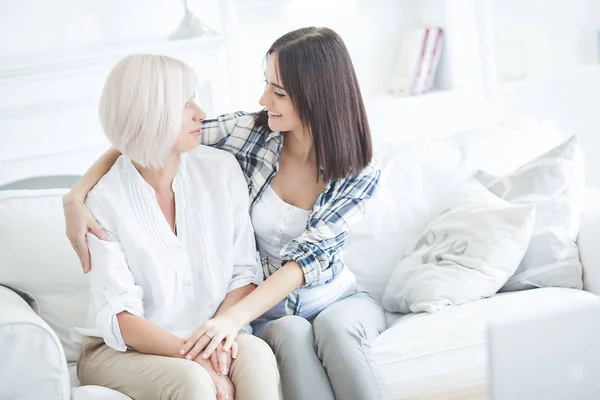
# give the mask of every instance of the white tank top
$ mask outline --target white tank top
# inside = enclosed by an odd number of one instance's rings
[[[265,190],[262,196],[252,207],[251,215],[258,247],[261,258],[267,257],[270,264],[280,267],[282,262],[280,254],[281,250],[286,244],[302,235],[306,227],[311,211],[298,208],[283,201],[269,185]],[[299,294],[302,300],[302,306],[300,312],[301,316],[308,318],[336,300],[350,289],[355,283],[355,276],[345,267],[336,278],[329,284],[307,289],[300,289]],[[267,313],[274,318],[285,316],[285,308],[282,302]]]

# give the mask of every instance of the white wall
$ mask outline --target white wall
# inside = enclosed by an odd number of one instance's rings
[[[598,32],[600,28],[600,0],[493,0],[491,4],[493,42],[497,79],[496,84],[489,96],[490,103],[500,112],[507,116],[531,114],[552,118],[558,122],[566,136],[578,134],[581,140],[585,161],[586,181],[592,187],[600,189],[600,134],[600,117],[597,109],[600,104],[600,76]]]
[[[277,38],[288,31],[305,26],[327,26],[337,31],[345,41],[354,63],[365,102],[373,135],[376,141],[404,140],[441,135],[460,129],[483,124],[496,118],[495,112],[482,103],[481,82],[478,48],[476,17],[473,4],[480,0],[385,0],[240,0],[232,2],[236,17],[230,24],[231,49],[232,103],[234,109],[254,110],[258,108],[258,99],[263,90],[263,61],[266,51]],[[425,25],[442,26],[446,31],[447,43],[442,56],[436,87],[440,91],[420,98],[399,98],[388,95],[387,91],[400,49],[400,39],[403,29]]]
[[[58,0],[49,1],[37,0],[0,0],[0,56],[3,60],[17,56],[28,56],[69,51],[73,49],[84,49],[92,46],[119,43],[130,40],[160,38],[164,37],[171,33],[181,17],[182,11],[177,2],[170,0],[104,0],[100,1]]]
[[[189,63],[198,73],[203,105],[211,113],[229,99],[211,95],[228,92],[225,43],[223,38],[170,42],[163,39],[176,29],[183,15],[182,4],[171,0],[84,1],[58,0],[50,2],[35,0],[12,1],[0,0],[0,184],[29,176],[84,172],[99,155],[109,147],[100,127],[97,111],[101,88],[110,69],[123,56],[136,52],[148,52],[175,56]]]
[[[352,57],[364,95],[383,91],[390,78],[394,58],[398,51],[400,33],[408,13],[416,13],[417,7],[403,7],[410,2],[394,0],[317,0],[265,1],[235,1],[237,16],[231,25],[231,33],[232,85],[235,89],[233,101],[234,108],[247,109],[256,109],[258,105],[257,101],[263,90],[263,60],[266,52],[270,46],[278,37],[291,30],[307,26],[329,26],[342,36]]]
[[[600,3],[596,0],[353,0],[190,0],[190,7],[210,26],[225,33],[221,39],[174,44],[163,41],[178,26],[183,10],[181,2],[174,0],[113,0],[97,1],[59,0],[0,0],[0,183],[27,176],[54,173],[81,173],[107,145],[96,118],[97,101],[106,73],[118,58],[135,50],[171,54],[190,62],[201,75],[204,107],[213,115],[238,109],[255,110],[263,87],[263,57],[270,44],[285,32],[302,26],[323,25],[332,27],[344,38],[354,61],[376,140],[400,140],[441,135],[462,128],[480,125],[504,116],[532,113],[556,119],[566,132],[580,133],[586,154],[588,182],[600,189],[600,158],[594,154],[600,148],[599,119],[595,109],[599,103],[600,75],[597,71],[596,28],[600,28]],[[424,24],[444,26],[447,38],[436,87],[443,90],[417,98],[394,98],[385,94],[399,49],[399,40],[402,29]],[[515,78],[525,79],[516,83],[507,81]]]
[[[519,78],[531,78],[552,76],[556,73],[584,65],[598,65],[598,47],[596,33],[600,26],[600,0],[492,0],[491,5],[491,18],[493,25],[495,56],[498,68],[498,78],[503,81]]]
[[[585,167],[586,183],[590,186],[600,190],[600,119],[598,107],[600,103],[600,70],[596,73],[590,74],[582,73],[580,78],[559,79],[548,82],[544,81],[510,85],[500,90],[492,99],[493,104],[507,117],[525,115],[536,115],[550,118],[556,121],[564,132],[565,137],[575,134],[579,135],[584,157]]]
[[[270,44],[283,33],[302,26],[323,25],[332,27],[342,35],[352,55],[362,88],[373,115],[382,115],[381,99],[392,73],[402,28],[419,23],[422,14],[420,3],[413,0],[291,0],[190,0],[190,6],[202,20],[217,30],[224,29],[223,43],[203,47],[196,44],[182,45],[175,49],[162,41],[178,26],[183,11],[181,3],[173,0],[111,0],[99,2],[23,0],[19,2],[0,0],[0,141],[0,183],[42,173],[81,173],[108,146],[99,126],[96,114],[97,102],[104,78],[114,62],[127,53],[141,50],[159,53],[174,53],[186,61],[195,63],[195,68],[211,83],[201,90],[207,97],[202,105],[213,115],[238,109],[253,110],[258,108],[257,100],[263,89],[263,57]],[[418,114],[411,113],[412,119],[398,129],[405,135],[417,135]],[[375,133],[392,134],[383,123]],[[427,18],[442,18],[430,10]],[[375,121],[387,121],[384,116],[371,118]],[[444,3],[436,0],[429,3]]]

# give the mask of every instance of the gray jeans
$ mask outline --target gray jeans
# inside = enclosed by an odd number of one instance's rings
[[[354,290],[346,296],[328,306],[315,317],[310,320],[297,316],[287,316],[254,326],[256,334],[268,343],[274,351],[279,367],[282,388],[285,400],[373,400],[381,398],[380,375],[370,353],[370,344],[387,326],[386,316],[381,306],[366,292]]]

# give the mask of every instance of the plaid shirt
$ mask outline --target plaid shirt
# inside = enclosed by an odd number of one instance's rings
[[[308,219],[306,229],[302,235],[285,245],[281,251],[281,260],[293,260],[299,264],[304,274],[305,282],[304,288],[316,287],[331,282],[345,267],[341,254],[351,225],[363,217],[367,201],[373,194],[379,183],[380,172],[374,164],[363,170],[358,176],[334,181],[329,181],[324,192],[319,195]],[[265,132],[254,125],[255,114],[237,112],[221,116],[216,119],[203,121],[201,139],[202,144],[214,146],[231,153],[236,157],[246,177],[252,207],[262,195],[277,171],[279,164],[279,156],[283,141],[283,137],[280,132]],[[298,315],[302,304],[302,299],[297,290],[287,296],[285,303],[288,315]],[[262,262],[265,279],[275,272],[281,266],[271,265],[264,256]]]

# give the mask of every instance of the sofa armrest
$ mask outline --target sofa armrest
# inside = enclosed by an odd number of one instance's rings
[[[70,396],[70,382],[64,350],[58,338],[45,321],[39,317],[19,295],[5,286],[0,286],[0,372],[0,386],[2,393],[0,397],[10,399],[28,399],[68,400]]]
[[[581,216],[579,237],[577,241],[583,268],[584,290],[600,295],[600,191],[587,188],[585,196],[584,210]]]

